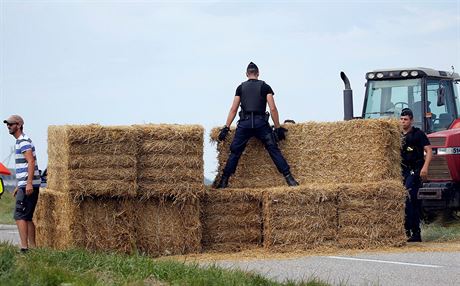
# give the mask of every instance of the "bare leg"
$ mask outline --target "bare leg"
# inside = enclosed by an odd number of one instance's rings
[[[28,241],[29,247],[34,248],[36,247],[35,234],[35,226],[33,222],[34,221],[27,221],[28,235]]]
[[[23,248],[28,248],[28,226],[27,221],[23,220],[16,220],[16,222],[18,229],[20,240],[20,247]]]

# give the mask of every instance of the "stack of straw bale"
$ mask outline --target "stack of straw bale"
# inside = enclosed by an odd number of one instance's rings
[[[353,120],[344,122],[322,123],[311,122],[285,125],[288,130],[287,140],[280,142],[279,146],[291,167],[292,172],[301,185],[294,188],[287,187],[283,177],[279,174],[263,145],[255,139],[251,139],[239,163],[236,173],[231,177],[230,187],[241,196],[248,190],[252,194],[259,192],[263,195],[263,246],[270,251],[285,251],[304,250],[319,247],[370,248],[384,246],[398,246],[404,244],[405,239],[403,227],[405,191],[401,181],[400,168],[400,133],[397,120]],[[218,180],[230,152],[229,148],[234,132],[223,142],[217,143],[219,168]],[[212,131],[211,138],[215,143],[219,132],[217,128]],[[217,223],[210,221],[205,229]]]
[[[137,188],[136,182],[137,174],[136,160],[137,148],[137,133],[135,129],[129,126],[105,127],[98,125],[75,126],[68,125],[64,126],[49,126],[48,131],[48,188],[71,193],[76,196],[84,195],[107,196],[136,196]]]
[[[98,125],[76,126],[49,126],[49,142],[48,189],[42,192],[37,209],[37,240],[39,245],[57,248],[82,247],[93,250],[115,250],[127,253],[138,251],[152,255],[177,254],[200,251],[201,231],[200,212],[198,195],[203,192],[203,128],[199,126],[161,125],[143,125],[108,127]]]
[[[70,194],[49,189],[41,190],[35,218],[37,233],[36,232],[37,245],[61,249],[78,247],[93,250],[113,250],[125,253],[132,253],[135,246],[135,235],[133,223],[133,201],[126,198],[98,198],[88,197],[82,198],[74,197]]]
[[[139,133],[138,172],[139,194],[145,197],[164,195],[170,195],[181,196],[191,194],[196,194],[203,190],[204,172],[203,168],[204,164],[203,157],[204,131],[203,127],[196,125],[160,125],[151,124],[147,125],[135,125],[134,127]]]
[[[404,245],[406,239],[404,228],[404,207],[406,191],[400,180],[386,180],[377,182],[354,184],[348,184],[342,185],[338,198],[338,246],[345,248],[371,248],[383,246],[399,246]]]
[[[260,247],[262,244],[262,193],[259,191],[254,191],[247,189],[227,189],[220,191],[213,190],[206,192],[202,200],[202,214],[201,218],[203,227],[202,245],[204,250],[224,252],[231,252]]]
[[[264,246],[267,250],[280,252],[291,251],[305,250],[319,247],[332,246],[336,244],[337,237],[338,211],[337,213],[338,185],[303,185],[294,188],[284,187],[279,187],[264,190],[263,209],[263,228]]]
[[[368,182],[400,178],[400,134],[397,120],[352,120],[350,121],[321,123],[311,122],[296,124],[285,124],[284,127],[288,129],[287,140],[281,141],[279,145],[282,152],[290,166],[294,176],[301,184],[316,183],[351,183]],[[240,160],[235,174],[230,178],[230,187],[235,188],[262,188],[286,185],[284,179],[278,172],[268,153],[257,139],[253,138],[249,142],[247,147]],[[225,165],[230,151],[229,147],[235,132],[231,132],[224,142],[217,143],[218,157],[218,179]],[[211,140],[217,142],[219,128],[214,128],[211,133]]]

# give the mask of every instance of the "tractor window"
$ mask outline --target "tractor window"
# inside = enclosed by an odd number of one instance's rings
[[[430,125],[430,130],[433,132],[449,129],[448,128],[451,124],[455,118],[455,109],[453,93],[451,85],[452,82],[447,80],[433,79],[429,79],[427,82],[427,88],[428,110],[432,115]],[[437,100],[438,96],[438,90],[442,87],[444,91],[444,104],[438,104]]]
[[[407,107],[411,108],[418,117],[414,119],[414,125],[418,127],[422,127],[422,119],[421,112],[422,108],[421,101],[421,79],[408,79],[406,80],[391,80],[369,81],[366,96],[366,102],[363,111],[364,111],[363,118],[397,117],[398,119],[402,109]],[[416,113],[414,109],[419,108],[420,112]]]

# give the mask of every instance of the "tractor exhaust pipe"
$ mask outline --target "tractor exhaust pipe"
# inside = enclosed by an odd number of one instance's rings
[[[344,82],[345,88],[343,92],[344,112],[344,120],[349,120],[353,119],[353,92],[348,78],[343,71],[340,74],[341,78]]]

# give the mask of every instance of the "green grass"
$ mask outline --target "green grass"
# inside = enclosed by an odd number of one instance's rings
[[[452,221],[444,222],[440,221],[431,223],[432,224],[424,225],[422,227],[422,240],[428,242],[444,242],[451,241],[460,240],[460,221],[456,220],[450,220]]]
[[[15,222],[13,218],[13,211],[15,200],[11,193],[7,191],[5,191],[0,200],[0,224],[15,224]]]
[[[329,285],[316,279],[304,283],[286,282],[282,284],[272,281],[254,273],[232,270],[225,270],[216,266],[202,267],[192,263],[183,263],[175,261],[158,261],[142,256],[128,256],[116,254],[108,254],[92,253],[81,250],[58,251],[47,249],[35,249],[26,254],[19,254],[16,247],[3,243],[0,247],[0,279],[2,285],[164,285],[170,285],[299,285]]]

